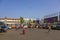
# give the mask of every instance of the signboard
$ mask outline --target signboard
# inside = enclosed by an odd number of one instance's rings
[[[44,24],[45,23],[51,22],[50,23],[58,22],[58,16],[54,16],[56,17],[45,18],[44,20]]]

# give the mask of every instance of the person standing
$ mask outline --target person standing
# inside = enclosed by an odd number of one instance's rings
[[[48,23],[48,32],[52,31],[51,30],[51,23]]]
[[[27,34],[26,33],[26,29],[27,29],[24,24],[23,29],[23,35]]]

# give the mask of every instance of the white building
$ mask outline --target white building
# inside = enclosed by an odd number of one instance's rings
[[[4,18],[0,18],[0,21],[3,22],[8,25],[19,25],[20,23],[20,18],[10,18],[6,17]],[[28,22],[29,18],[24,18],[26,24]],[[33,20],[35,19],[30,19]]]
[[[10,18],[4,17],[6,18],[0,18],[0,21],[6,23],[4,24],[11,25],[20,24],[20,20],[17,18]]]

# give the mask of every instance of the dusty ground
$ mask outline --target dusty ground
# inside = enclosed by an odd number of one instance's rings
[[[46,32],[49,30],[43,29],[32,29],[34,30],[30,29],[27,29],[27,31],[25,35],[22,35],[22,29],[17,30],[17,31],[13,29],[11,30],[9,30],[5,33],[0,33],[0,40],[60,40],[60,30],[51,30],[51,32]]]

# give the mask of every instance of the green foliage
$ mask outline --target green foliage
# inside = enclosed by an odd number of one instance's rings
[[[30,18],[29,21],[30,24],[32,22]]]
[[[20,17],[20,23],[23,24],[24,22],[24,18],[22,17]]]
[[[30,25],[31,23],[35,23],[36,22],[30,19],[29,20]]]
[[[35,23],[35,20],[33,20],[33,23]]]

